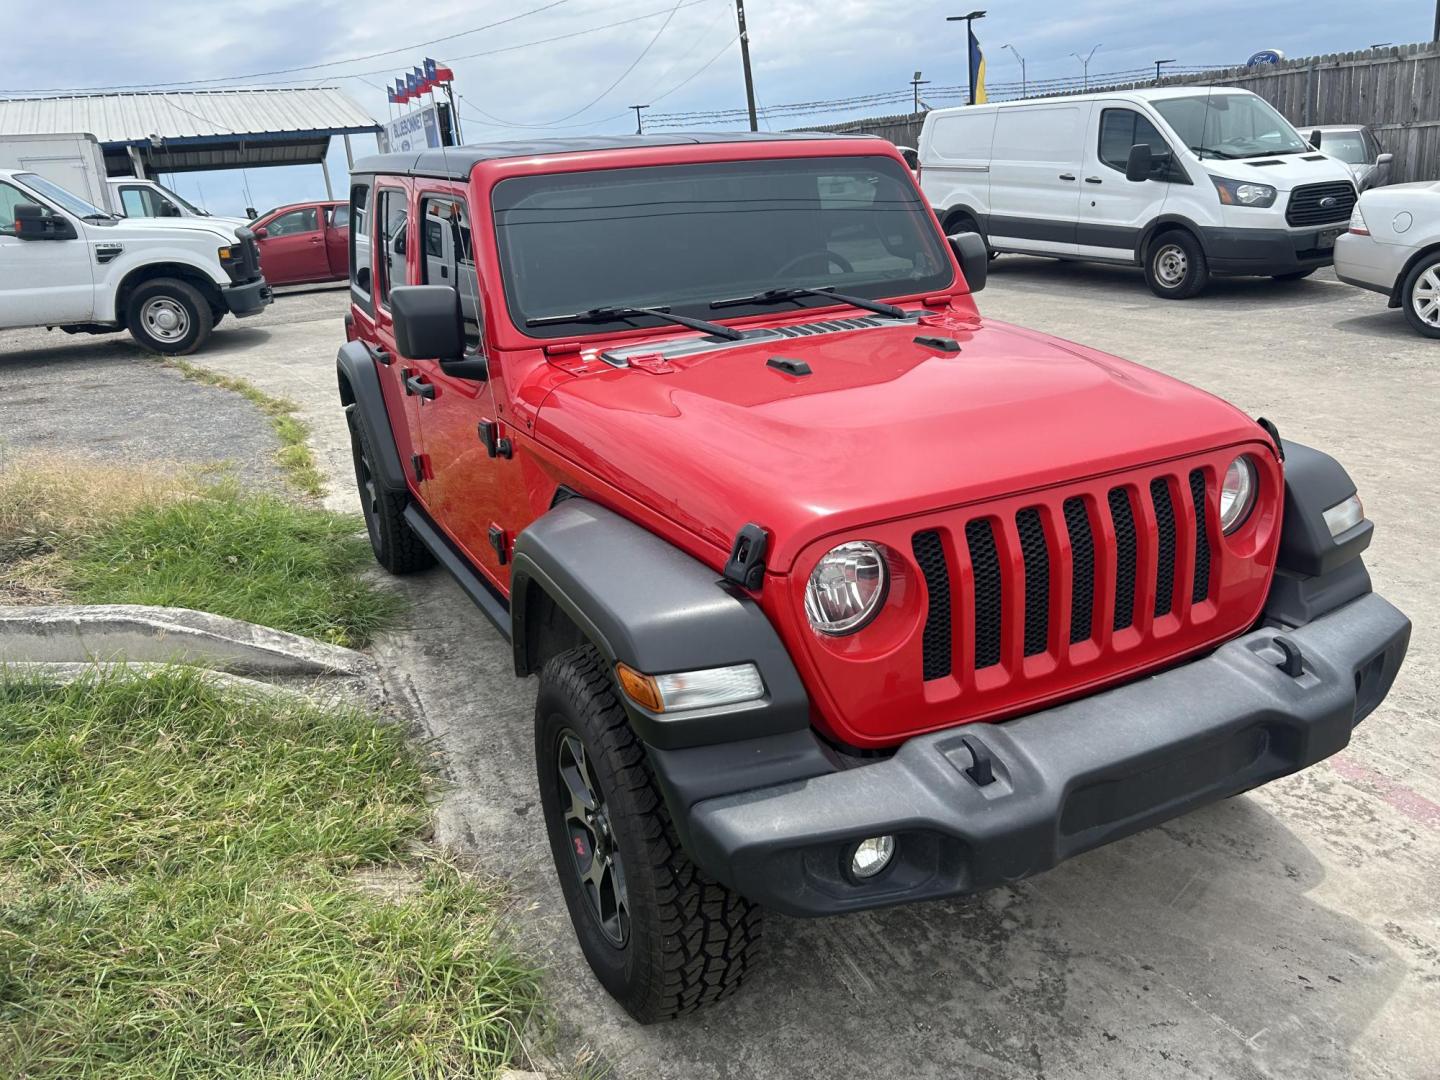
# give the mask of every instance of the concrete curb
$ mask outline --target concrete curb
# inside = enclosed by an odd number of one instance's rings
[[[250,623],[186,609],[124,605],[0,607],[0,665],[67,664],[119,661],[138,663],[186,663],[241,676],[345,677],[371,674],[371,660],[358,652]]]

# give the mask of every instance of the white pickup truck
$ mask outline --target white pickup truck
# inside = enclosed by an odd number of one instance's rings
[[[241,318],[257,314],[272,301],[271,289],[262,276],[254,237],[246,230],[200,218],[119,218],[35,173],[0,168],[0,329],[44,326],[72,333],[108,333],[127,329],[140,344],[163,354],[184,354],[199,348],[227,312]]]

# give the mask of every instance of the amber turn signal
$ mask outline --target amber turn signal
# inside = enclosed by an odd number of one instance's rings
[[[622,662],[617,664],[616,671],[618,680],[623,691],[636,703],[653,712],[662,712],[664,707],[659,688],[654,678],[634,670]]]

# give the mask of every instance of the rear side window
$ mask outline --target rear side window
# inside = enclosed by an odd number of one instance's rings
[[[377,262],[379,299],[381,306],[388,310],[390,290],[393,284],[406,284],[407,222],[407,206],[408,194],[404,189],[383,188],[378,193],[377,243],[381,246]]]
[[[1152,122],[1142,115],[1130,109],[1112,108],[1103,110],[1100,121],[1098,155],[1102,163],[1122,173],[1126,170],[1131,147],[1140,144],[1148,145],[1155,159],[1170,158],[1170,164],[1163,170],[1157,164],[1155,178],[1175,181],[1186,179],[1173,160],[1171,148]]]
[[[350,208],[344,205],[327,208],[326,212],[327,218],[327,226],[331,228],[343,228],[348,227],[350,219]]]
[[[373,312],[372,299],[372,273],[371,244],[368,213],[371,191],[369,183],[365,182],[352,185],[349,213],[354,225],[350,233],[349,263],[352,295],[357,305],[367,312]]]
[[[479,347],[483,314],[471,241],[471,233],[465,201],[452,197],[422,196],[420,208],[424,245],[421,267],[423,284],[448,285],[456,288],[460,296],[467,342],[472,347]]]

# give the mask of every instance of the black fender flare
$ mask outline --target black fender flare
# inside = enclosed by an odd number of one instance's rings
[[[1138,264],[1144,265],[1145,254],[1152,239],[1159,232],[1169,227],[1182,227],[1193,235],[1208,257],[1209,251],[1204,230],[1192,220],[1180,214],[1162,214],[1143,229],[1135,247],[1135,257]]]
[[[530,674],[537,666],[531,656],[526,620],[541,592],[565,613],[611,665],[622,662],[650,676],[754,662],[764,681],[766,695],[755,703],[672,716],[656,715],[620,694],[637,734],[649,745],[663,751],[809,730],[809,698],[785,646],[760,606],[743,591],[724,581],[719,573],[635,523],[588,500],[574,497],[558,504],[521,532],[515,543],[511,574],[512,637],[517,675]]]
[[[363,341],[348,341],[337,353],[337,378],[341,400],[352,422],[363,425],[376,460],[371,463],[374,477],[381,486],[391,493],[408,491],[408,486],[386,407],[374,359]]]

